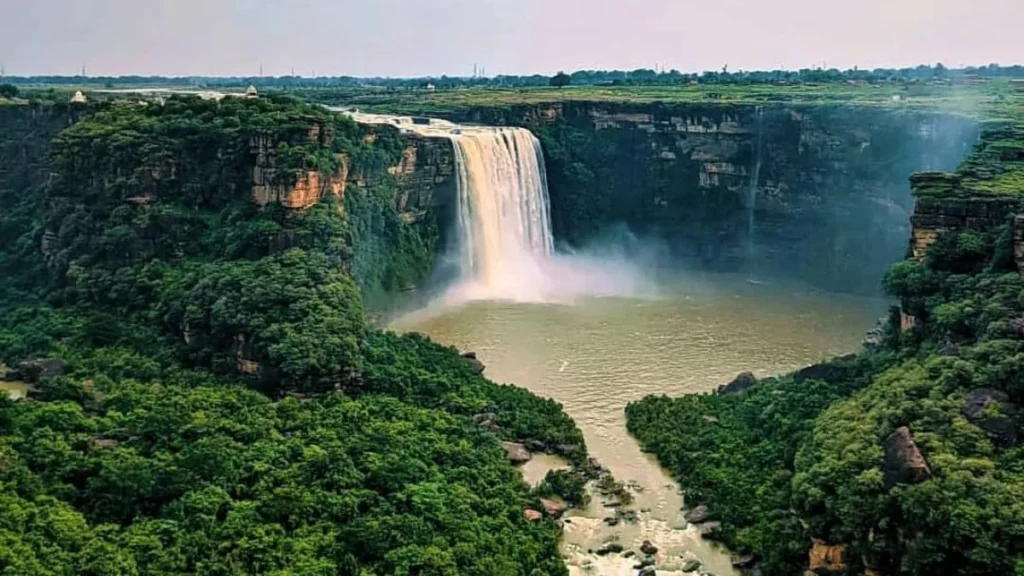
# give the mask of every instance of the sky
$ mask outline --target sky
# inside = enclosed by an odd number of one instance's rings
[[[9,75],[77,74],[84,65],[89,75],[185,75],[258,76],[262,64],[264,75],[379,76],[471,75],[474,65],[484,66],[487,74],[551,74],[559,70],[661,68],[697,72],[728,67],[729,71],[808,67],[867,68],[942,63],[948,66],[1024,63],[1024,0],[0,0],[0,61]]]

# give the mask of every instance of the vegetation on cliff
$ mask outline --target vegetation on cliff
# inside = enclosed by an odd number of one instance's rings
[[[0,119],[22,127],[0,132],[5,172],[0,172],[0,269],[0,360],[11,367],[5,377],[29,380],[36,387],[29,400],[0,400],[0,572],[22,574],[479,574],[563,574],[552,520],[529,521],[522,511],[542,508],[496,440],[531,440],[580,460],[586,457],[581,433],[555,402],[488,381],[456,353],[417,335],[398,336],[368,327],[357,283],[388,289],[429,255],[427,232],[403,223],[388,200],[394,183],[382,176],[368,189],[349,185],[342,201],[324,189],[322,202],[298,211],[273,202],[261,207],[253,202],[254,167],[269,145],[276,154],[275,181],[287,186],[298,172],[317,171],[329,177],[343,168],[383,173],[402,151],[396,134],[369,139],[350,120],[292,100],[171,98],[165,105],[103,104],[76,111],[25,106]],[[64,359],[53,372],[22,361],[40,357]],[[473,422],[478,413],[490,413],[488,431]]]
[[[721,528],[715,534],[739,552],[755,554],[765,574],[791,575],[809,567],[821,573],[933,575],[1024,574],[1024,453],[1020,444],[1024,387],[1024,283],[1014,258],[1014,224],[1011,218],[989,227],[946,231],[931,245],[922,261],[898,262],[885,277],[885,289],[900,301],[878,343],[862,353],[777,378],[764,379],[738,394],[716,394],[678,398],[650,397],[627,407],[629,430],[679,478],[692,505],[707,503]],[[1001,177],[1014,167],[998,164],[1017,158],[1024,146],[1012,150],[998,132],[986,131],[979,146],[950,180],[980,179],[994,186],[1006,186]],[[945,198],[932,187],[924,192],[936,202]],[[986,175],[976,168],[988,163],[994,168]],[[993,166],[992,147],[1001,149]],[[973,195],[984,194],[985,186],[976,186]]]

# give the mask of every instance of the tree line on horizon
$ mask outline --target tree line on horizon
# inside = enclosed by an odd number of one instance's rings
[[[537,87],[553,85],[665,85],[691,84],[790,84],[839,82],[894,83],[981,78],[987,79],[1024,78],[1024,64],[1004,66],[997,64],[951,68],[938,64],[901,68],[877,68],[871,69],[805,68],[797,70],[730,71],[727,65],[720,70],[688,73],[673,69],[667,71],[644,68],[632,70],[579,70],[569,74],[562,71],[553,77],[541,74],[525,75],[500,75],[491,77],[431,76],[408,78],[333,76],[306,77],[293,75],[272,77],[254,76],[179,76],[175,77],[132,75],[116,76],[54,75],[8,76],[0,78],[0,84],[21,85],[66,85],[70,84],[111,88],[119,86],[178,86],[185,85],[208,88],[225,88],[254,86],[265,88],[319,87],[328,88],[349,87],[419,88],[430,85],[436,88],[477,87]]]

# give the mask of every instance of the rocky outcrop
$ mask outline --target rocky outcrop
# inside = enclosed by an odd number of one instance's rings
[[[987,196],[959,197],[972,191],[960,189],[959,178],[956,174],[927,172],[914,174],[911,178],[911,187],[918,199],[911,217],[911,252],[914,259],[923,260],[929,247],[938,239],[941,234],[966,231],[984,231],[991,230],[1005,223],[1010,215],[1019,210],[1019,200],[1012,198]],[[1015,237],[1020,236],[1024,241],[1024,230],[1018,234],[1015,228]],[[1024,259],[1024,244],[1020,244],[1019,250]]]
[[[914,442],[910,429],[904,426],[899,428],[884,440],[884,451],[883,472],[886,486],[890,487],[896,484],[916,484],[928,480],[931,476],[931,471],[925,459]]]
[[[1018,434],[1016,422],[1016,416],[1020,411],[1019,407],[1011,403],[1007,394],[998,390],[986,388],[978,388],[970,391],[962,411],[965,418],[982,429],[993,442],[1000,446],[1009,448],[1018,445]]]
[[[517,465],[525,463],[531,460],[532,457],[530,453],[523,444],[511,442],[501,442],[501,446],[505,451],[508,459],[512,464]]]
[[[554,500],[541,498],[540,501],[545,513],[556,518],[561,516],[566,510],[566,505]]]
[[[466,364],[470,366],[475,372],[480,373],[484,372],[485,366],[477,357],[476,352],[466,352],[461,355],[461,357]]]
[[[67,364],[62,360],[54,358],[42,358],[23,361],[17,364],[16,369],[8,369],[4,375],[4,379],[10,381],[23,381],[28,384],[34,384],[45,379],[62,375],[67,371]]]
[[[278,158],[278,142],[275,137],[269,134],[258,134],[251,137],[249,143],[250,153],[253,157],[252,178],[252,198],[257,205],[262,206],[275,202],[291,210],[301,210],[317,204],[327,192],[340,199],[344,195],[348,171],[348,160],[342,155],[336,155],[339,167],[333,174],[324,174],[317,170],[307,170],[296,172],[281,170]],[[306,136],[308,142],[329,147],[334,136],[323,125],[314,122]]]
[[[752,372],[743,372],[735,377],[732,381],[719,387],[716,392],[719,395],[738,395],[742,394],[751,387],[758,381]]]
[[[809,554],[809,567],[808,576],[839,576],[847,574],[847,547],[843,545],[829,545],[822,541],[815,539]]]
[[[693,524],[697,524],[705,522],[710,519],[711,514],[708,506],[702,504],[692,509],[685,513],[684,517],[686,521]]]

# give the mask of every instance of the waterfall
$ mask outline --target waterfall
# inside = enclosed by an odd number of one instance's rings
[[[762,162],[763,134],[763,110],[761,106],[757,106],[756,110],[757,120],[757,130],[753,170],[748,190],[747,207],[747,223],[748,259],[752,277],[756,271],[755,243],[754,239],[756,198]]]
[[[528,130],[520,128],[475,128],[454,131],[448,135],[454,145],[458,192],[457,208],[460,260],[463,279],[474,284],[477,297],[514,298],[535,278],[538,269],[553,252],[548,195],[543,157],[539,142]]]
[[[445,293],[441,300],[446,304],[456,304],[468,300],[506,300],[537,303],[570,303],[579,297],[622,296],[646,297],[656,293],[653,284],[639,272],[635,260],[612,251],[593,250],[584,252],[555,254],[545,167],[540,143],[529,130],[521,128],[459,125],[443,120],[363,113],[337,109],[360,123],[392,125],[403,133],[449,140],[453,146],[457,194],[455,216],[455,239],[454,254],[460,277]]]

